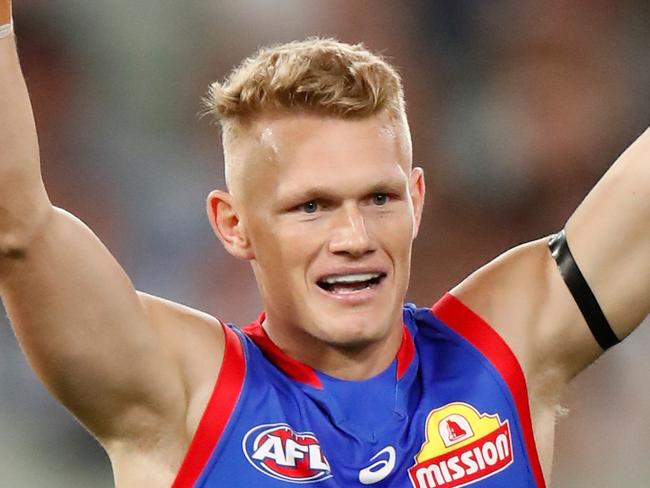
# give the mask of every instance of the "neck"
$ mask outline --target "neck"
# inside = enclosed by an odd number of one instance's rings
[[[317,370],[334,377],[346,380],[364,380],[376,375],[386,369],[394,359],[399,349],[403,334],[401,321],[395,323],[386,336],[376,341],[366,343],[350,345],[330,344],[319,339],[298,328],[288,328],[278,327],[268,316],[261,325],[272,342],[287,355]]]

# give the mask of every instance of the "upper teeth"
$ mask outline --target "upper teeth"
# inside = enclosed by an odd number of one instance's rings
[[[323,281],[328,284],[345,283],[359,282],[371,280],[380,277],[380,273],[361,273],[357,274],[339,275],[333,276],[329,276],[323,279]]]

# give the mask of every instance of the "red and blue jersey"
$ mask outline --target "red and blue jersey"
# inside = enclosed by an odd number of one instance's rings
[[[402,342],[395,359],[383,373],[364,381],[345,381],[324,374],[289,357],[270,341],[261,325],[264,316],[243,329],[225,326],[226,342],[224,361],[213,392],[173,487],[286,488],[299,484],[324,488],[363,487],[420,488],[474,486],[482,488],[524,487],[545,488],[544,481],[535,446],[523,373],[511,350],[492,328],[449,293],[431,309],[404,305]]]

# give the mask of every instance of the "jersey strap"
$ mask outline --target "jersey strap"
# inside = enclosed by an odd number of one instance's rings
[[[594,337],[602,349],[606,350],[620,342],[612,329],[597,300],[576,263],[568,245],[564,228],[549,239],[549,247],[552,255],[555,260],[563,278],[591,331]]]
[[[236,405],[243,386],[246,370],[245,354],[239,336],[227,326],[222,323],[225,337],[225,346],[224,355],[220,371],[205,411],[192,440],[184,460],[171,488],[190,488],[195,485],[214,450],[227,424]]]
[[[503,379],[512,396],[520,422],[522,433],[531,471],[536,483],[535,488],[547,488],[540,462],[534,437],[526,381],[523,371],[516,357],[508,345],[491,326],[454,296],[450,293],[446,293],[431,309],[432,313],[445,324],[475,347],[493,366]]]

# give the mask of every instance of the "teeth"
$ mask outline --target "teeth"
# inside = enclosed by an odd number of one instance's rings
[[[329,276],[323,279],[322,281],[328,284],[347,283],[351,283],[368,281],[380,277],[380,273],[362,273],[358,274],[341,275],[333,276]]]

